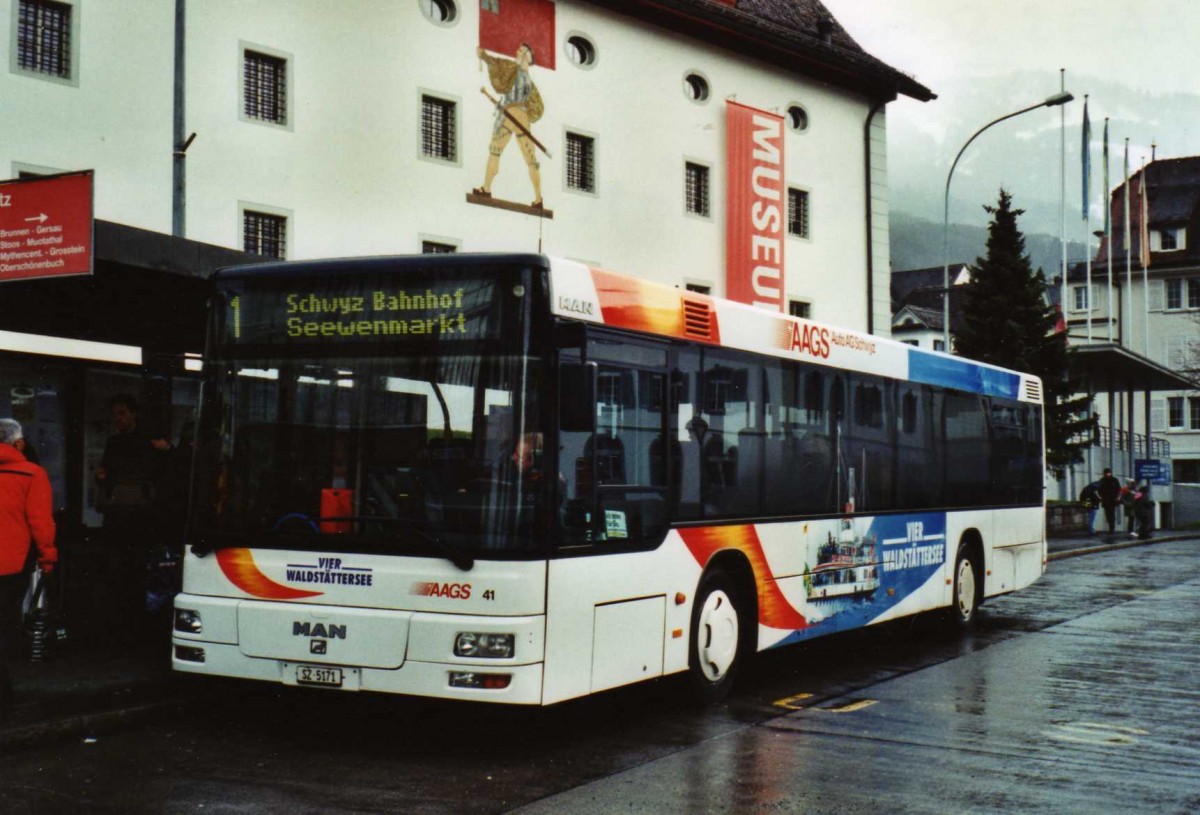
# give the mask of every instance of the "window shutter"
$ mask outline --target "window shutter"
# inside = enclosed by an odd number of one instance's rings
[[[1152,311],[1163,311],[1165,308],[1165,281],[1161,280],[1149,281],[1149,302],[1150,300],[1149,309]]]
[[[1184,360],[1186,355],[1185,350],[1186,346],[1185,342],[1186,338],[1181,336],[1171,336],[1164,339],[1164,347],[1162,363],[1167,367],[1177,371],[1184,366]]]
[[[1152,400],[1151,407],[1151,431],[1161,431],[1165,430],[1166,420],[1165,416],[1166,412],[1166,406],[1165,399],[1157,398]]]

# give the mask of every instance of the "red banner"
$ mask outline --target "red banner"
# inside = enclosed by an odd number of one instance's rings
[[[786,216],[786,202],[784,192],[784,121],[781,116],[728,101],[727,106],[727,231],[726,298],[778,311],[785,310],[784,283],[784,220]]]
[[[534,64],[542,68],[555,69],[555,4],[549,0],[480,0],[480,46],[490,52],[514,57],[521,44],[527,44],[534,55]]]
[[[91,171],[46,177],[0,182],[0,281],[92,273],[93,247],[93,177]]]

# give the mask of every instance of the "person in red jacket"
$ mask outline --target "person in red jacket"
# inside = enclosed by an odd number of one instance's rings
[[[55,525],[52,514],[52,492],[48,476],[43,468],[28,461],[22,452],[25,446],[21,425],[13,419],[0,419],[0,721],[7,717],[11,709],[12,690],[7,668],[7,660],[20,618],[20,602],[27,584],[24,568],[28,558],[31,543],[36,545],[38,563],[44,574],[51,572],[58,558],[55,543]]]

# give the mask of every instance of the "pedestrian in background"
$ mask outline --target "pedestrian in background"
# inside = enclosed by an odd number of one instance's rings
[[[119,582],[114,606],[120,622],[112,631],[137,639],[150,624],[147,614],[147,567],[151,552],[163,546],[162,480],[170,459],[170,444],[165,438],[145,432],[139,421],[139,405],[133,395],[121,393],[109,399],[113,433],[107,438],[101,463],[94,474],[101,491],[97,507],[104,515],[103,528],[108,548],[115,562],[115,579]]]
[[[1096,535],[1095,525],[1095,521],[1098,511],[1101,506],[1101,500],[1097,482],[1091,482],[1084,487],[1080,494],[1079,499],[1086,511],[1088,535]]]
[[[1137,520],[1137,534],[1139,538],[1144,540],[1152,537],[1154,529],[1154,512],[1155,504],[1150,494],[1150,484],[1147,480],[1138,490],[1135,496],[1134,512]]]
[[[1136,537],[1135,526],[1136,517],[1135,512],[1135,505],[1137,498],[1137,492],[1134,479],[1127,478],[1124,485],[1121,489],[1119,495],[1119,499],[1126,522],[1127,533],[1132,537]]]
[[[57,560],[51,486],[45,470],[26,459],[22,451],[25,446],[21,425],[15,419],[0,419],[0,722],[9,717],[12,707],[12,687],[7,665],[15,650],[13,646],[20,619],[20,603],[27,586],[26,564],[29,558],[31,542],[36,545],[38,566],[44,574],[50,573]]]
[[[1101,479],[1096,482],[1101,504],[1104,510],[1107,527],[1110,533],[1117,531],[1115,526],[1116,508],[1121,491],[1120,481],[1114,477],[1110,468],[1105,468]]]

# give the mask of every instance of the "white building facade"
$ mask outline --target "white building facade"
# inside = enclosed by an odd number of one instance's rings
[[[885,104],[901,94],[929,100],[930,91],[868,56],[816,2],[730,2],[602,3],[571,0],[347,0],[334,4],[319,0],[0,0],[0,31],[11,58],[0,78],[0,176],[95,170],[95,217],[211,244],[298,259],[437,251],[530,251],[570,257],[651,279],[725,294],[727,99],[783,117],[783,179],[789,205],[784,245],[784,306],[829,323],[886,334],[889,330]],[[542,192],[539,203],[519,138],[504,146],[489,200],[479,194],[494,145],[498,90],[480,56],[511,63],[521,42],[531,43],[528,72],[544,111],[528,128],[544,148],[531,147]]]

